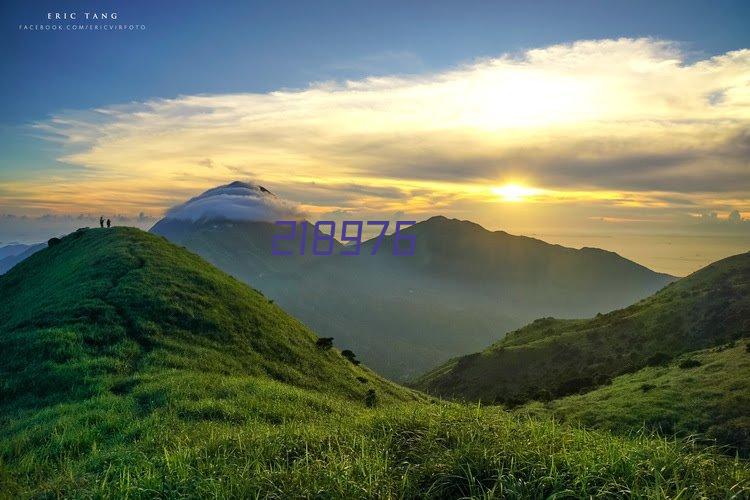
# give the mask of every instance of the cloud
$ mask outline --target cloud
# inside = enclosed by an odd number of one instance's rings
[[[83,168],[77,181],[133,194],[142,206],[169,205],[159,189],[187,194],[247,171],[280,192],[301,194],[304,202],[324,210],[370,209],[424,211],[472,200],[487,203],[491,186],[516,178],[551,192],[575,192],[578,201],[603,199],[599,192],[618,193],[606,199],[648,203],[655,191],[663,198],[690,195],[695,203],[721,210],[731,203],[744,213],[750,211],[750,50],[744,49],[690,62],[677,43],[646,38],[581,41],[507,54],[439,72],[406,76],[382,76],[349,81],[318,83],[304,89],[257,93],[190,95],[62,113],[35,125],[40,132],[64,146],[61,161]],[[304,194],[303,188],[314,183],[320,199]],[[556,196],[546,199],[559,202],[572,197]]]
[[[197,220],[245,220],[273,222],[279,220],[295,220],[304,218],[305,214],[297,204],[281,199],[262,186],[236,181],[229,184],[213,188],[167,211],[166,217],[172,219],[196,221]]]
[[[52,237],[62,236],[82,227],[98,227],[100,214],[96,213],[72,214],[54,214],[48,213],[35,216],[31,216],[0,213],[0,243],[14,242],[33,243],[43,242]],[[114,225],[121,225],[134,226],[143,229],[149,228],[159,219],[143,212],[135,216],[102,212],[103,217],[111,219]]]

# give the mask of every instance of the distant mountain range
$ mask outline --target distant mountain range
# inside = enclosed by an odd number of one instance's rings
[[[277,228],[270,222],[221,219],[214,216],[187,220],[166,216],[150,230],[197,253],[221,269],[259,289],[320,334],[334,337],[337,345],[355,350],[367,364],[388,377],[400,380],[411,378],[454,356],[482,348],[503,333],[541,316],[581,317],[621,307],[650,294],[676,279],[650,270],[611,252],[589,248],[577,250],[499,231],[491,232],[472,222],[436,216],[403,230],[416,238],[415,256],[393,256],[390,251],[393,236],[388,236],[375,257],[366,251],[374,240],[364,243],[361,256],[271,256],[271,239]]]
[[[39,243],[37,244],[11,244],[1,247],[0,248],[0,274],[4,274],[17,264],[32,255],[36,252],[47,247],[46,243]]]
[[[664,365],[674,358],[689,352],[729,343],[750,335],[750,253],[744,253],[714,263],[671,284],[661,291],[626,308],[584,320],[540,319],[506,336],[483,351],[454,359],[421,377],[414,386],[432,394],[465,400],[477,400],[514,406],[532,400],[547,400],[591,390],[610,383],[613,377],[637,371],[645,367]]]
[[[0,260],[1,260],[9,256],[17,255],[21,253],[30,246],[26,244],[16,243],[11,243],[1,246],[0,247]]]

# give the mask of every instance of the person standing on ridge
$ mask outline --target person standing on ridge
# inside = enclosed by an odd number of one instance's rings
[[[111,220],[109,219],[108,218],[106,222],[107,228],[110,228],[111,226]]]
[[[104,226],[104,220],[103,216],[100,216],[100,227],[103,228]]]

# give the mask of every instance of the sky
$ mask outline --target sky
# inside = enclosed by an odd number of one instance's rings
[[[421,219],[437,214],[476,221],[484,226],[575,247],[596,246],[615,251],[657,270],[684,275],[716,259],[750,249],[750,6],[748,2],[287,2],[129,1],[62,2],[2,2],[0,16],[0,243],[43,240],[106,214],[121,223],[148,227],[170,208],[210,188],[236,180],[258,182],[298,205],[313,219]],[[118,31],[71,30],[69,25],[102,26],[110,23],[137,27]],[[84,21],[84,13],[117,13],[117,20]],[[77,13],[77,20],[48,20],[48,13]]]

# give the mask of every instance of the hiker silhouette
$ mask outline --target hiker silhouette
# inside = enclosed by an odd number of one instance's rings
[[[100,217],[100,227],[103,228],[104,226],[104,219],[101,215]]]
[[[111,226],[111,220],[109,219],[108,218],[106,222],[107,228],[110,228]]]

